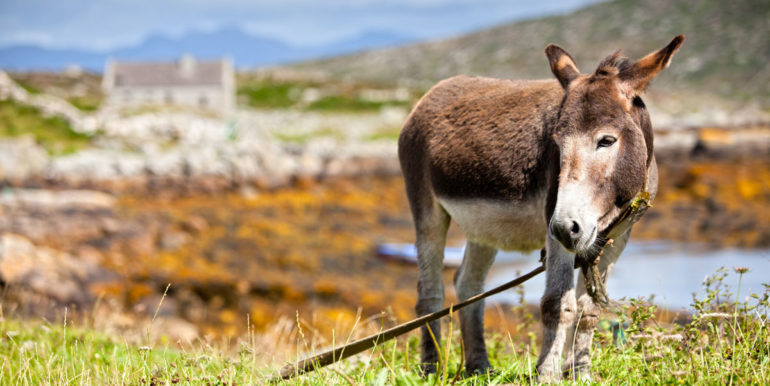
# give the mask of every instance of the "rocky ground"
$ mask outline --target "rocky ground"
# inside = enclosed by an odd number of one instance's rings
[[[379,260],[375,248],[381,242],[413,242],[413,232],[401,177],[361,177],[318,180],[304,179],[289,187],[267,190],[182,195],[110,194],[95,191],[7,189],[0,200],[0,278],[6,290],[4,311],[43,315],[66,305],[88,310],[100,299],[136,319],[151,318],[170,283],[159,317],[167,323],[186,326],[187,331],[215,336],[234,336],[244,331],[246,316],[259,329],[296,315],[323,331],[330,331],[338,323],[353,323],[358,309],[365,316],[377,315],[384,310],[400,321],[411,317],[417,271],[414,266]],[[756,160],[679,162],[661,167],[662,186],[653,208],[635,229],[634,239],[664,239],[724,246],[769,248],[770,161]],[[449,244],[462,244],[461,233],[452,227]],[[452,298],[451,270],[446,271],[445,279]],[[489,323],[502,323],[502,314],[494,313]]]

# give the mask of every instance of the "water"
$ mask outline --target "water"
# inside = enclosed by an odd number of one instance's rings
[[[730,273],[724,281],[735,293],[738,285],[738,274],[733,271],[733,267],[749,267],[749,272],[743,275],[740,291],[741,300],[752,293],[761,293],[765,290],[761,283],[770,283],[770,250],[726,249],[712,249],[696,244],[682,244],[667,242],[635,242],[631,241],[614,267],[608,280],[608,293],[611,299],[631,298],[654,295],[653,304],[673,309],[687,308],[692,303],[692,293],[696,292],[698,297],[702,298],[704,294],[702,282],[706,276],[712,275],[721,267],[729,267]],[[514,253],[499,253],[495,265],[490,272],[486,288],[493,288],[518,276],[517,270],[524,274],[538,265],[539,251],[525,255]],[[545,275],[540,275],[525,283],[525,300],[529,303],[538,304],[544,289]],[[519,302],[519,297],[512,289],[501,294],[493,296],[490,300],[514,304]]]

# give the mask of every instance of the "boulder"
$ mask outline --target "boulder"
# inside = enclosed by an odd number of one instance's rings
[[[38,295],[64,305],[68,304],[83,305],[91,300],[91,296],[88,290],[88,286],[99,273],[99,269],[93,262],[79,259],[72,255],[46,247],[37,246],[24,237],[16,234],[6,233],[0,235],[0,282],[6,287]]]
[[[7,139],[3,139],[0,143],[0,179],[8,181],[18,181],[36,177],[42,175],[46,169],[50,161],[47,152],[35,142],[34,138],[30,136],[24,136],[19,138]]]

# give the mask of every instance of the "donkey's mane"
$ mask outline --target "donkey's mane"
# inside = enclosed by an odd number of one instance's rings
[[[598,66],[594,76],[599,77],[616,75],[632,66],[632,64],[628,58],[622,54],[621,50],[619,50],[614,53],[606,57]]]

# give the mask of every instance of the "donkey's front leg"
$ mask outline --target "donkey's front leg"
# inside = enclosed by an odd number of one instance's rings
[[[583,275],[578,275],[577,296],[578,313],[576,325],[569,330],[573,333],[568,341],[567,360],[563,369],[566,372],[572,372],[575,379],[587,381],[591,379],[591,363],[590,352],[595,328],[598,323],[601,310],[593,301],[586,289]],[[605,284],[610,271],[625,247],[630,235],[630,229],[621,236],[615,239],[612,245],[605,247],[600,260],[598,268]]]
[[[541,301],[541,315],[544,328],[541,352],[538,362],[537,369],[541,382],[548,382],[560,380],[561,375],[561,368],[560,363],[564,345],[567,337],[567,330],[573,325],[576,312],[576,304],[574,284],[574,254],[567,251],[559,242],[548,235],[546,243],[546,289]]]

